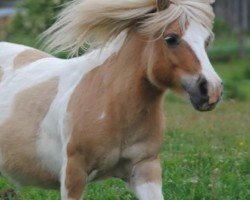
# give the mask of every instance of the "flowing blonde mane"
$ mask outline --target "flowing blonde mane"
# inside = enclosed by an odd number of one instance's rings
[[[197,22],[205,27],[212,33],[212,26],[214,18],[214,13],[211,4],[215,0],[171,0],[171,4],[169,8],[160,12],[156,12],[156,0],[85,0],[74,0],[59,14],[57,22],[42,35],[47,39],[45,45],[49,49],[57,52],[60,51],[68,51],[72,53],[76,52],[87,42],[93,47],[103,47],[106,43],[114,38],[127,28],[135,26],[142,34],[153,35],[163,30],[171,23],[177,19],[179,19],[180,25],[183,27],[192,20]]]

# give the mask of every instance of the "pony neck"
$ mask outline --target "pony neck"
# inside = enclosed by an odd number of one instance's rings
[[[134,30],[127,31],[126,37],[119,51],[111,56],[105,61],[109,63],[108,69],[109,68],[108,72],[110,75],[112,82],[120,86],[118,92],[119,94],[122,89],[126,95],[130,96],[131,93],[133,96],[140,96],[141,100],[146,101],[152,102],[157,99],[161,99],[165,91],[160,90],[155,86],[151,84],[147,77],[147,73],[148,51],[147,46],[148,48],[148,39],[141,36]]]
[[[87,75],[83,77],[72,95],[69,106],[69,110],[74,110],[78,113],[76,115],[79,120],[84,118],[83,114],[89,113],[89,109],[93,108],[91,112],[95,117],[104,111],[114,118],[116,124],[121,123],[122,125],[132,124],[133,127],[141,125],[147,120],[157,122],[161,120],[163,105],[163,96],[164,92],[159,90],[149,82],[147,78],[146,67],[145,47],[147,46],[147,40],[144,40],[135,33],[131,31],[128,34],[122,46],[118,52],[112,54],[100,65],[91,70]],[[89,102],[87,106],[83,103]],[[159,126],[155,125],[151,127],[161,127]],[[92,57],[93,60],[99,57]]]

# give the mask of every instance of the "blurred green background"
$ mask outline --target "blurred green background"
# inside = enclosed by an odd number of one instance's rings
[[[219,0],[214,6],[217,16],[214,27],[216,39],[209,49],[209,55],[216,70],[224,80],[225,84],[224,100],[218,109],[210,113],[199,113],[193,110],[189,102],[171,92],[166,95],[166,122],[167,126],[164,143],[161,153],[163,172],[163,188],[165,199],[188,200],[199,200],[203,199],[220,200],[250,200],[250,194],[250,0]],[[61,10],[63,3],[70,2],[66,0],[22,0],[16,1],[0,0],[0,40],[23,44],[39,48],[37,37],[54,22],[56,13]],[[97,200],[107,200],[120,199],[124,200],[135,199],[132,193],[127,189],[122,181],[112,179],[107,181],[90,184],[85,194],[86,199]],[[59,191],[51,191],[34,188],[21,188],[17,189],[5,179],[0,177],[0,199],[16,199],[15,193],[21,200],[41,200],[48,199],[52,200],[59,199]]]

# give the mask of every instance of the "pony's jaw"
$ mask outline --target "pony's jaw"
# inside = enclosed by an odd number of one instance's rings
[[[191,22],[184,35],[183,38],[189,45],[195,54],[200,63],[201,67],[201,72],[194,76],[187,76],[182,78],[182,84],[184,88],[188,93],[191,101],[195,108],[200,111],[208,111],[213,110],[221,99],[222,94],[223,90],[223,86],[222,81],[212,66],[205,50],[205,43],[209,36],[209,32],[205,28],[200,25],[196,24],[195,22]]]

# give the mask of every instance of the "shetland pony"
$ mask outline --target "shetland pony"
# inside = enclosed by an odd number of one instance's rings
[[[207,56],[206,49],[213,37],[212,26],[214,15],[211,5],[211,0],[107,0],[75,0],[62,11],[56,23],[43,34],[47,38],[46,46],[50,49],[56,51],[66,50],[75,53],[88,42],[93,48],[86,55],[66,60],[56,58],[48,54],[26,46],[2,42],[0,44],[0,172],[17,184],[60,189],[62,200],[78,200],[82,198],[84,187],[89,182],[110,177],[117,177],[127,182],[140,200],[163,200],[160,160],[158,156],[163,140],[164,123],[163,110],[164,93],[168,89],[184,91],[188,94],[195,109],[202,111],[214,110],[221,98],[223,88],[222,82],[214,70]]]

